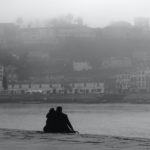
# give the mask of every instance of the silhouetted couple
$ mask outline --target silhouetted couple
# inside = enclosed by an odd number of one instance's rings
[[[62,112],[62,106],[61,108],[60,106],[56,108],[56,112],[54,109],[55,108],[51,108],[46,116],[47,120],[46,122],[46,126],[43,129],[45,133],[76,133],[73,128],[69,120],[67,115]]]

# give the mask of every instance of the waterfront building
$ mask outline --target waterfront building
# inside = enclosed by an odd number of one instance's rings
[[[148,70],[144,71],[142,71],[136,74],[134,74],[132,75],[131,84],[131,90],[134,91],[142,91],[146,92],[150,91],[150,71]]]
[[[139,71],[131,73],[121,74],[116,76],[116,86],[118,90],[119,91],[126,92],[124,91],[133,92],[149,92],[150,90],[150,70],[148,69],[147,69],[143,71]]]
[[[120,91],[128,91],[130,88],[131,84],[130,80],[131,82],[132,75],[127,73],[128,74],[120,74],[116,76],[116,88]]]
[[[83,83],[74,83],[74,85],[72,87],[73,93],[76,94],[76,93],[83,94],[99,94],[104,93],[104,83],[94,82],[87,82]]]
[[[24,82],[20,83],[9,83],[8,88],[8,89],[10,92],[19,93],[17,92],[23,93],[33,93],[38,92],[42,93],[57,94],[103,94],[104,92],[104,83],[98,82],[87,82],[81,83],[83,82],[77,83],[70,83],[66,84],[56,83],[33,83]]]

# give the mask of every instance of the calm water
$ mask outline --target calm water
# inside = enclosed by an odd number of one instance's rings
[[[144,105],[122,104],[67,104],[62,104],[65,113],[67,113],[75,129],[79,131],[80,133],[95,134],[112,135],[117,136],[140,137],[146,137],[150,138],[150,105]],[[0,106],[0,128],[26,129],[27,130],[42,130],[46,120],[45,115],[48,111],[50,107],[57,106],[57,104],[2,104]]]

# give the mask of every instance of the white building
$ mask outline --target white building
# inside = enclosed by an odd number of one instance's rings
[[[87,71],[92,69],[92,66],[87,62],[73,62],[73,70],[76,71]]]
[[[132,66],[132,62],[130,58],[128,57],[120,57],[122,58],[114,57],[111,57],[104,59],[102,63],[102,68],[118,68],[127,67],[131,67]]]
[[[150,70],[143,70],[145,71],[140,71],[132,73],[125,74],[121,74],[116,76],[116,85],[118,90],[122,90],[123,91],[125,90],[138,92],[139,91],[144,91],[146,92],[150,91]]]
[[[72,90],[73,94],[100,94],[104,93],[104,83],[94,82],[86,82],[84,83],[74,83],[72,87]]]
[[[104,93],[104,83],[94,82],[89,82],[85,83],[70,83],[64,86],[63,84],[57,83],[50,84],[46,83],[39,84],[37,83],[13,83],[8,85],[8,90],[16,93],[17,92],[33,93],[36,92],[44,93],[55,94],[100,94]]]
[[[117,89],[124,90],[129,90],[129,89],[131,86],[131,76],[133,75],[129,74],[119,74],[121,75],[117,75],[116,78],[116,83]]]

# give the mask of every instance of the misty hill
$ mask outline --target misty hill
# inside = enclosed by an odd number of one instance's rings
[[[25,78],[36,75],[42,76],[50,74],[64,74],[71,73],[75,71],[73,67],[75,62],[86,62],[89,67],[91,72],[96,71],[104,72],[110,69],[113,70],[117,70],[124,71],[137,68],[143,66],[149,66],[150,62],[150,28],[139,27],[133,26],[129,24],[122,23],[121,25],[111,25],[104,28],[92,28],[82,25],[69,25],[53,27],[41,28],[15,29],[9,29],[11,30],[15,30],[15,32],[9,32],[8,31],[4,34],[0,36],[3,41],[6,40],[3,44],[4,46],[0,48],[0,63],[6,66],[11,65],[16,66],[17,71],[21,78]],[[7,36],[11,37],[15,33],[17,36],[16,40],[9,38],[9,42],[7,39]]]

